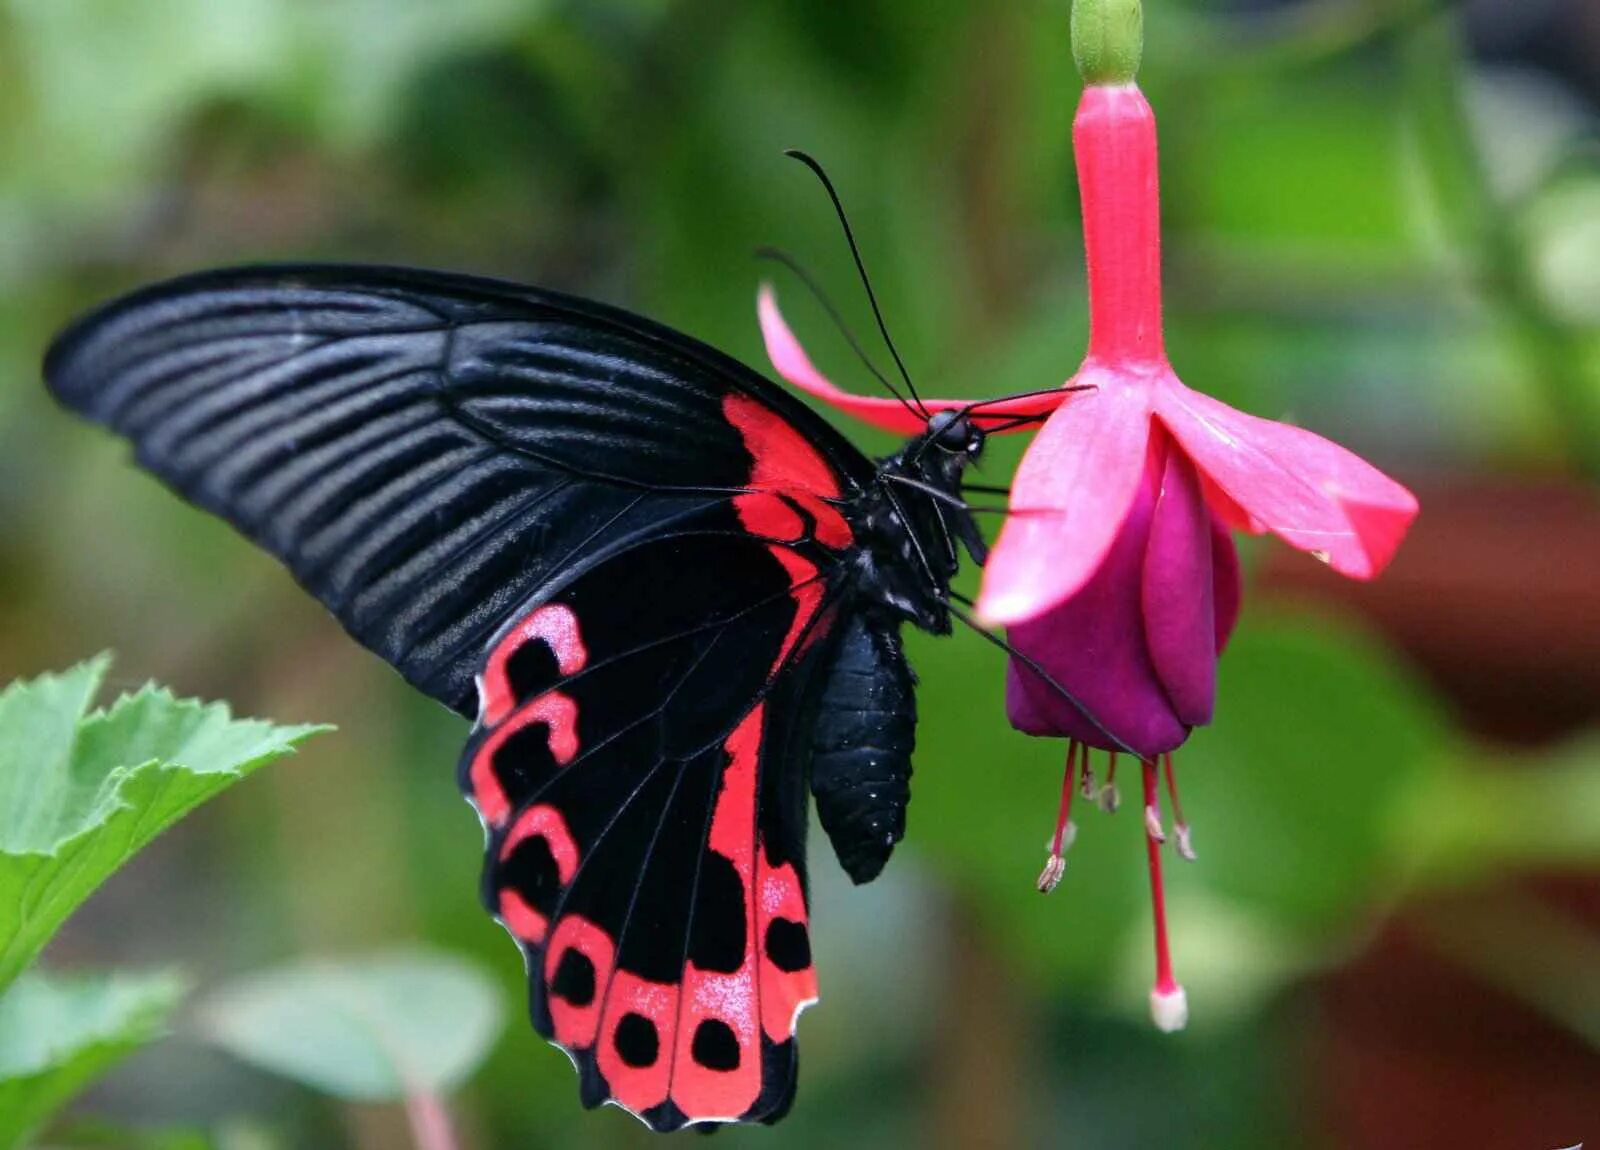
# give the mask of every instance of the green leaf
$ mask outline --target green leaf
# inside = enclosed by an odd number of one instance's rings
[[[210,1040],[241,1059],[338,1097],[371,1100],[394,1099],[417,1093],[446,1093],[466,1079],[490,1051],[503,1026],[502,1002],[492,983],[475,967],[444,954],[404,952],[341,962],[318,961],[295,964],[242,979],[216,993],[202,1009],[202,1025]]]
[[[168,1016],[183,993],[181,981],[168,975],[61,978],[32,974],[15,982],[0,998],[0,1150],[18,1146],[74,1094],[131,1051],[163,1034]]]
[[[280,727],[261,721],[232,719],[227,706],[179,699],[154,686],[120,698],[110,709],[86,715],[110,662],[103,656],[64,673],[16,683],[0,693],[0,991],[17,977],[75,908],[113,871],[180,816],[258,767],[285,755],[319,726]]]

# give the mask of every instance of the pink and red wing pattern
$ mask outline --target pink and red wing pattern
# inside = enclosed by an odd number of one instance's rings
[[[489,832],[485,901],[528,954],[535,1027],[573,1055],[585,1103],[615,1102],[664,1131],[690,1123],[773,1119],[787,1109],[795,1083],[795,1030],[799,1012],[817,998],[804,877],[804,801],[798,763],[785,761],[800,709],[801,668],[833,621],[830,596],[852,537],[832,470],[804,437],[759,403],[731,394],[723,406],[753,459],[748,488],[669,533],[616,550],[528,609],[492,645],[480,677],[481,718],[462,760],[462,780]]]

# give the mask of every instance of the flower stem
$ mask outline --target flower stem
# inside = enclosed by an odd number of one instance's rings
[[[447,1112],[441,1099],[430,1091],[419,1089],[408,1092],[405,1098],[405,1105],[413,1139],[417,1150],[457,1150],[458,1144]]]

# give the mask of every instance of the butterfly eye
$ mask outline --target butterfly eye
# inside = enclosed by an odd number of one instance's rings
[[[940,447],[953,452],[970,453],[975,439],[981,440],[981,432],[965,417],[946,412],[942,412],[937,414],[930,423],[930,427]]]

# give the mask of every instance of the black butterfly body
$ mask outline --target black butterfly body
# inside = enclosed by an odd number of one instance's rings
[[[305,266],[230,270],[183,278],[119,299],[67,330],[47,354],[45,377],[62,404],[129,437],[144,467],[272,552],[354,635],[420,689],[475,722],[459,775],[487,830],[484,899],[528,959],[533,1025],[573,1055],[586,1105],[615,1101],[661,1131],[695,1122],[777,1120],[794,1098],[796,1017],[817,996],[809,942],[804,848],[807,786],[842,865],[857,883],[875,878],[904,832],[915,718],[912,675],[900,645],[901,623],[949,632],[949,585],[962,547],[981,563],[984,542],[959,496],[963,470],[984,444],[978,420],[944,412],[897,454],[875,465],[810,409],[739,363],[671,329],[599,304],[496,281],[397,269]]]

